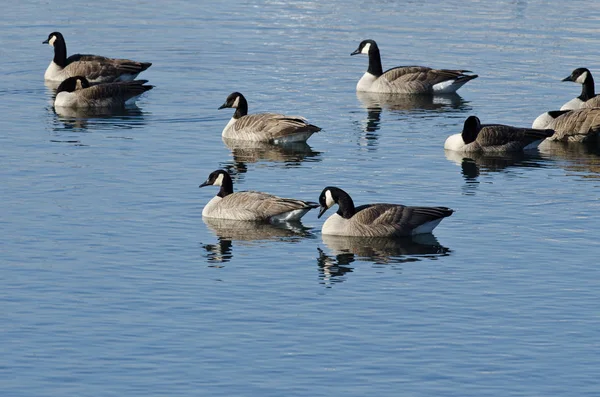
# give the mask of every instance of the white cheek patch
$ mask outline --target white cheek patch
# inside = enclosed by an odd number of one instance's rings
[[[335,203],[330,191],[328,189],[325,193],[326,203],[327,208],[331,208]]]
[[[587,79],[588,73],[589,72],[583,72],[576,80],[576,82],[580,84],[584,84],[585,80]]]
[[[361,53],[363,54],[367,54],[368,56],[370,48],[371,44],[372,43],[368,43],[362,48]]]
[[[237,97],[236,98],[233,104],[232,103],[232,108],[237,108],[239,104],[239,96]]]
[[[50,46],[54,46],[54,44],[56,40],[56,36],[52,36],[48,43]]]
[[[219,175],[215,181],[214,180],[213,185],[218,186],[222,186],[223,180],[223,174],[219,174]]]
[[[75,88],[76,90],[80,90],[83,89],[82,82],[82,81],[78,79],[76,80],[76,84]]]

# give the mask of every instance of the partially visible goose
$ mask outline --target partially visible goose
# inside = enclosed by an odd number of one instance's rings
[[[54,107],[83,108],[118,108],[133,104],[138,97],[145,92],[153,88],[151,85],[144,85],[148,80],[138,80],[122,82],[103,83],[91,86],[87,79],[82,76],[75,76],[67,79],[58,86],[56,96],[54,102]]]
[[[356,87],[357,91],[405,94],[443,94],[454,93],[463,85],[469,81],[478,77],[477,75],[465,75],[469,70],[455,70],[437,69],[421,66],[403,66],[390,69],[384,72],[382,67],[379,49],[375,41],[370,39],[362,41],[357,49],[350,55],[365,54],[369,55],[369,65],[367,71],[359,81]]]
[[[595,89],[594,80],[590,71],[586,68],[577,68],[567,77],[561,81],[569,81],[581,84],[582,88],[581,95],[564,104],[559,110],[571,110],[583,108],[589,108],[600,107],[600,96],[595,95]]]
[[[536,148],[542,140],[551,136],[555,132],[550,129],[539,129],[521,128],[498,124],[490,124],[482,125],[478,117],[474,116],[470,116],[465,121],[462,133],[449,136],[446,140],[444,146],[445,150],[450,150],[462,152],[484,152],[493,153],[517,151]]]
[[[44,76],[45,80],[60,82],[69,77],[78,76],[84,76],[92,83],[120,81],[130,81],[135,79],[139,73],[149,68],[152,64],[148,62],[138,62],[126,59],[117,59],[94,55],[82,54],[74,54],[67,58],[66,44],[63,35],[59,32],[52,32],[42,44],[48,44],[54,48],[54,57],[47,69]]]
[[[233,183],[229,174],[223,170],[216,170],[210,174],[208,178],[200,187],[212,185],[221,187],[218,194],[206,204],[202,212],[203,217],[248,221],[260,221],[277,222],[298,221],[310,210],[319,206],[317,203],[280,197],[265,193],[254,191],[233,192]]]
[[[440,223],[442,219],[451,215],[454,210],[444,207],[412,207],[394,204],[369,204],[356,207],[348,193],[336,187],[326,187],[321,193],[319,199],[320,207],[319,218],[333,205],[338,204],[338,211],[327,219],[323,225],[322,230],[323,234],[346,236],[381,237],[398,237],[429,233]]]
[[[600,108],[581,108],[583,109],[569,110],[551,111],[544,113],[536,118],[532,126],[534,128],[551,128],[556,132],[547,140],[551,141],[576,142],[585,142],[600,138]]]
[[[227,98],[224,104],[219,107],[219,109],[228,108],[236,108],[232,118],[225,127],[222,132],[223,138],[274,143],[304,142],[314,133],[320,131],[320,128],[312,124],[308,124],[305,118],[298,116],[286,116],[281,114],[269,113],[261,113],[248,115],[248,103],[244,96],[238,92],[233,92]]]

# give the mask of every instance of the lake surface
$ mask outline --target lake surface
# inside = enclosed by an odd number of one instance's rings
[[[378,1],[288,2],[119,2],[20,2],[3,9],[0,70],[0,196],[2,200],[0,250],[0,396],[27,396],[597,396],[600,391],[600,200],[600,150],[552,147],[525,155],[469,158],[443,151],[444,138],[461,130],[465,117],[476,114],[483,122],[528,126],[542,112],[557,108],[580,93],[579,85],[559,81],[577,67],[588,67],[600,77],[599,1],[401,2]],[[231,171],[236,190],[250,189],[315,201],[325,185],[345,188],[357,203],[383,202],[450,207],[457,211],[430,235],[411,241],[382,242],[322,236],[316,210],[305,215],[301,226],[252,228],[202,220],[201,210],[218,188],[197,188],[218,167]],[[110,116],[62,117],[53,112],[51,91],[42,80],[53,51],[41,43],[55,29],[64,33],[69,53],[82,52],[154,62],[141,76],[157,87],[138,100],[138,108]],[[455,97],[387,103],[355,92],[356,83],[367,67],[367,56],[348,56],[365,37],[378,40],[384,68],[408,64],[471,70],[480,76],[463,87]],[[304,116],[323,129],[303,146],[292,149],[227,147],[219,136],[233,111],[217,109],[233,90],[245,93],[251,112],[272,111]]]

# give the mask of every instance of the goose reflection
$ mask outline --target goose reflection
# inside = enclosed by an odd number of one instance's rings
[[[208,263],[222,263],[230,261],[233,257],[232,249],[234,241],[238,242],[243,245],[250,245],[267,241],[281,241],[291,243],[296,243],[305,238],[310,238],[314,235],[309,231],[310,229],[304,226],[299,222],[286,222],[270,224],[271,223],[232,220],[202,217],[203,221],[212,232],[216,235],[218,240],[216,244],[206,244],[202,247],[208,252]]]
[[[560,142],[544,141],[538,148],[541,154],[548,158],[555,160],[560,160],[565,161],[564,169],[571,172],[584,173],[584,178],[600,178],[600,141],[585,144],[577,142]]]
[[[378,264],[386,264],[414,262],[424,259],[436,259],[450,254],[450,249],[442,246],[432,234],[425,234],[404,238],[371,238],[325,235],[325,233],[322,237],[323,242],[331,251],[334,256],[328,256],[320,248],[317,260],[321,279],[325,282],[338,282],[344,280],[334,280],[334,278],[342,276],[352,271],[351,263],[355,261],[366,261]]]
[[[315,162],[320,161],[320,152],[315,151],[305,142],[290,143],[283,145],[276,145],[262,142],[258,142],[234,140],[224,138],[223,141],[232,153],[233,159],[232,163],[223,165],[230,170],[232,174],[239,174],[247,172],[248,167],[247,163],[255,163],[263,161],[280,164],[284,168],[294,168],[299,166],[304,162]]]
[[[110,129],[128,129],[137,128],[145,125],[144,118],[145,114],[137,105],[132,105],[127,107],[114,109],[108,108],[63,108],[65,107],[52,108],[57,117],[60,127],[55,127],[54,130],[71,129],[89,129],[106,128],[108,125]]]
[[[466,182],[472,186],[477,186],[480,175],[490,172],[507,172],[512,167],[537,168],[541,168],[546,166],[547,160],[536,151],[524,152],[502,153],[497,153],[490,154],[470,152],[464,153],[454,151],[446,150],[445,155],[448,160],[460,166],[462,174]]]
[[[430,95],[407,95],[364,92],[356,92],[357,97],[364,107],[369,111],[377,111],[381,112],[382,109],[393,111],[419,111],[417,110],[432,111],[468,110],[467,102],[458,94]]]

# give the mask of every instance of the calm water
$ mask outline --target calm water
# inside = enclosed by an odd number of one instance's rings
[[[536,116],[578,95],[578,85],[559,82],[576,67],[585,66],[600,76],[600,3],[551,1],[451,2],[278,2],[105,2],[21,2],[3,10],[0,55],[0,196],[2,200],[0,250],[0,396],[597,396],[600,391],[600,242],[600,155],[598,150],[554,147],[533,154],[491,158],[443,153],[445,137],[460,130],[466,116],[477,114],[482,121],[528,126]],[[430,235],[411,241],[356,240],[323,236],[314,210],[295,228],[250,228],[246,225],[202,221],[201,210],[217,189],[197,187],[217,167],[231,170],[236,189],[253,189],[315,201],[326,184],[346,189],[357,203],[380,202],[449,206],[457,211]],[[42,78],[53,52],[41,43],[54,29],[64,33],[70,53],[87,52],[155,63],[142,75],[157,87],[138,101],[139,108],[111,116],[56,116]],[[365,56],[348,56],[365,37],[379,41],[384,68],[405,64],[470,69],[481,76],[460,89],[459,96],[429,100],[385,102],[353,90],[368,64]],[[250,111],[274,111],[303,115],[324,129],[305,145],[290,149],[227,147],[219,135],[232,110],[217,110],[231,91],[241,91],[249,99]]]

